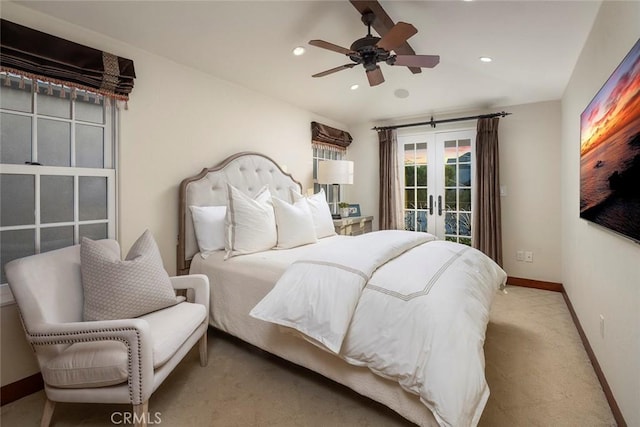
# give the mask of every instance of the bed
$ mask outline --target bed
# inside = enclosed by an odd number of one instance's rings
[[[480,260],[486,267],[481,273],[476,264],[471,275],[483,275],[483,300],[479,307],[481,320],[472,326],[472,339],[461,339],[462,346],[473,340],[470,348],[461,352],[477,354],[469,365],[478,365],[482,377],[473,380],[471,405],[461,401],[440,405],[438,395],[461,394],[452,385],[467,375],[466,366],[445,373],[442,362],[425,363],[423,350],[416,348],[416,357],[426,366],[432,365],[430,376],[439,376],[442,385],[423,394],[420,390],[427,387],[423,377],[413,378],[411,374],[399,379],[384,372],[387,361],[376,360],[377,354],[365,361],[357,360],[354,354],[363,352],[362,348],[349,352],[350,347],[367,347],[372,343],[353,338],[349,329],[338,339],[315,336],[306,329],[293,327],[288,320],[266,319],[275,314],[267,302],[277,296],[277,290],[292,292],[283,286],[295,286],[296,270],[322,281],[319,286],[331,286],[331,280],[324,279],[317,269],[332,268],[337,259],[363,245],[373,247],[377,241],[401,238],[395,251],[384,255],[406,269],[408,265],[429,265],[421,262],[427,251],[449,243],[433,241],[422,233],[390,232],[369,233],[356,237],[335,235],[322,238],[315,243],[285,249],[269,250],[229,257],[221,250],[200,254],[191,209],[198,207],[227,206],[230,189],[228,184],[252,197],[266,184],[274,197],[292,202],[292,192],[302,193],[302,186],[268,157],[258,153],[244,152],[230,157],[219,164],[183,181],[180,186],[177,268],[179,274],[204,274],[209,277],[211,289],[210,325],[261,349],[318,373],[390,408],[408,420],[422,426],[476,425],[489,394],[484,378],[484,357],[482,349],[490,305],[493,297],[506,278],[506,274],[490,261]],[[369,269],[369,278],[376,279],[375,287],[365,281],[354,287],[352,293],[386,298],[396,291],[385,289],[373,289],[389,277],[397,277],[398,273],[371,263],[379,254],[362,252],[360,259],[352,262],[361,270]],[[459,264],[472,264],[479,256],[474,249],[447,246],[446,250],[457,252],[451,259],[460,259]],[[464,307],[460,313],[446,320],[446,328],[453,329],[435,334],[456,334],[457,323],[475,308]],[[410,335],[406,343],[397,344],[394,335],[388,346],[400,345],[401,354],[419,340]],[[348,260],[342,269],[327,272],[329,278],[350,269]],[[357,301],[347,316],[356,322]],[[476,290],[461,289],[460,294],[477,294]],[[445,270],[442,264],[433,275],[442,275]],[[442,311],[442,303],[431,308],[431,312]],[[376,325],[381,330],[393,321]],[[442,353],[439,359],[449,359],[448,353]],[[285,284],[287,277],[293,279],[293,284]],[[396,249],[407,244],[413,249]],[[394,304],[406,304],[396,297]],[[406,259],[404,267],[400,264],[399,259]],[[411,273],[401,276],[414,277],[413,268]],[[462,415],[448,416],[447,411]],[[335,298],[326,304],[337,304]],[[300,298],[316,298],[305,294]],[[402,310],[396,317],[405,316]],[[414,254],[412,259],[404,252]],[[431,320],[419,323],[436,323]],[[469,277],[470,272],[460,273]]]

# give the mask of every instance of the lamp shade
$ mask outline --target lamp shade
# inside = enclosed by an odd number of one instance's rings
[[[338,160],[320,160],[318,164],[317,181],[320,184],[353,184],[354,166],[354,161]]]

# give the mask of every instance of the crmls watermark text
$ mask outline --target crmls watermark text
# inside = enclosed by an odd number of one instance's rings
[[[129,412],[113,412],[110,418],[112,424],[117,425],[128,425],[141,424],[145,420],[147,425],[161,424],[161,413],[159,412],[152,413],[148,412],[140,414]]]

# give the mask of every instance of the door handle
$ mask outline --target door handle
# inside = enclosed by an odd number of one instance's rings
[[[433,195],[430,195],[429,198],[429,214],[432,215],[433,215]]]
[[[442,197],[440,194],[438,197],[438,215],[441,216],[442,216]]]

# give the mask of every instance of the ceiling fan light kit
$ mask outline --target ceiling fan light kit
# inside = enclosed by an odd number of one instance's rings
[[[367,35],[353,42],[349,49],[321,40],[311,40],[308,44],[346,55],[353,62],[312,75],[312,77],[322,77],[346,69],[352,68],[357,65],[362,65],[366,72],[367,78],[370,86],[377,86],[385,81],[382,71],[378,63],[384,62],[389,65],[408,66],[413,73],[420,72],[420,68],[434,68],[439,62],[439,56],[435,55],[395,54],[390,53],[397,49],[401,51],[415,53],[405,42],[419,31],[413,25],[403,22],[393,23],[377,1],[354,1],[350,2],[362,13],[362,21],[368,28]],[[378,25],[378,31],[382,37],[376,37],[371,34],[371,26],[376,22],[384,22],[391,25],[387,32],[385,27]],[[378,14],[383,16],[376,16],[372,9],[376,9]],[[362,9],[363,5],[368,7]]]

